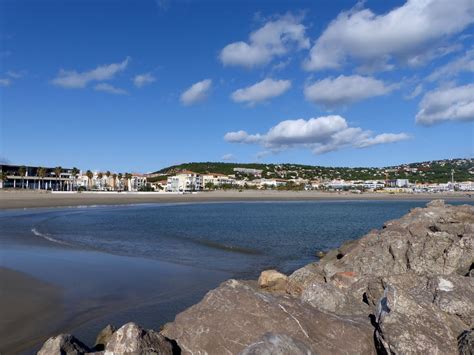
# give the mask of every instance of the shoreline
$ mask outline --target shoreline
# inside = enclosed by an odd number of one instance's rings
[[[425,200],[443,199],[453,201],[472,201],[471,194],[458,192],[454,193],[419,193],[415,194],[399,193],[395,194],[379,193],[365,193],[357,194],[346,192],[292,191],[259,190],[235,191],[209,191],[192,194],[149,193],[145,194],[129,193],[109,193],[77,193],[59,194],[41,191],[7,191],[0,191],[0,210],[10,210],[32,208],[43,208],[66,207],[125,205],[160,203],[224,202],[281,201],[312,201],[335,200],[376,200],[380,201]]]

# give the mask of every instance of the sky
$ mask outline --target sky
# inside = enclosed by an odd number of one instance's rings
[[[447,158],[471,158],[474,154],[474,0],[349,1],[313,0],[208,1],[140,0],[0,0],[0,161],[16,164],[73,167],[95,170],[150,172],[174,164],[201,161],[296,163],[329,166],[380,166]]]

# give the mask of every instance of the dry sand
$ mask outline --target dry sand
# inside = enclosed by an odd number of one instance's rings
[[[346,192],[293,191],[247,190],[240,192],[236,190],[203,192],[191,194],[154,193],[54,193],[40,191],[1,190],[0,195],[0,209],[36,208],[43,207],[55,207],[128,204],[159,203],[200,202],[247,201],[299,201],[322,200],[424,200],[441,199],[464,201],[471,201],[471,194],[465,193],[426,193],[412,194],[400,193],[396,194],[380,193],[367,193],[357,194]]]

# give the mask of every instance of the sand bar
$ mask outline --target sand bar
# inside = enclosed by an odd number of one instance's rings
[[[148,203],[208,202],[241,201],[300,201],[323,200],[429,200],[442,198],[447,200],[472,201],[471,194],[458,192],[444,193],[422,193],[414,194],[400,193],[396,194],[380,193],[364,193],[358,194],[347,192],[336,193],[334,192],[300,191],[245,190],[241,192],[235,190],[202,192],[190,194],[154,193],[57,193],[34,191],[14,191],[2,190],[0,194],[0,209],[38,208],[45,207],[57,207],[103,205],[139,204]]]

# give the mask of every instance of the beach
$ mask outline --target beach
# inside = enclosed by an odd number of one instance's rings
[[[243,201],[307,201],[330,200],[385,200],[389,201],[404,200],[420,200],[445,199],[453,201],[471,201],[471,194],[459,192],[441,193],[419,193],[415,194],[399,193],[395,194],[381,193],[361,193],[339,192],[299,191],[251,190],[224,190],[200,192],[191,194],[155,193],[55,193],[40,191],[26,191],[17,190],[13,191],[3,190],[0,194],[0,209],[82,206],[105,205],[141,204],[152,203],[222,202]]]

